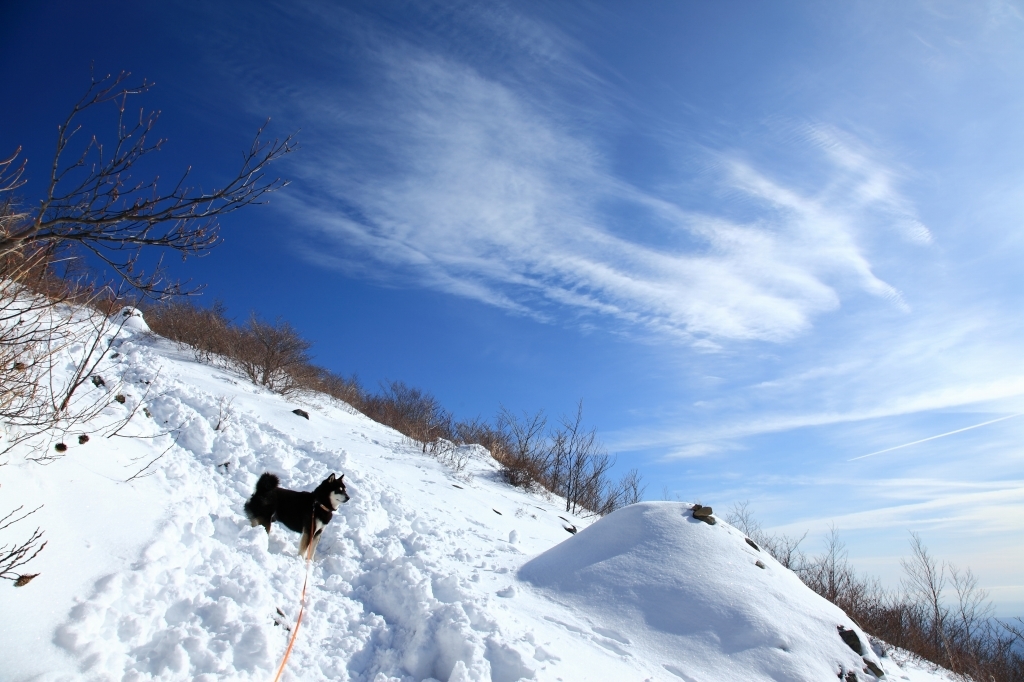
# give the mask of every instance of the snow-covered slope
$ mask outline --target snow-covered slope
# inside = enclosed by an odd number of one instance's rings
[[[288,399],[260,390],[228,371],[197,363],[171,343],[147,334],[140,320],[114,338],[101,372],[108,386],[87,386],[88,396],[111,404],[81,431],[48,436],[70,444],[66,456],[46,466],[27,462],[19,450],[0,471],[0,509],[44,507],[27,522],[44,527],[49,545],[30,568],[42,574],[24,588],[0,585],[0,680],[176,680],[269,679],[283,653],[299,604],[305,564],[297,557],[297,535],[276,524],[271,534],[249,526],[241,508],[262,471],[273,471],[289,489],[310,489],[332,472],[343,473],[352,499],[335,516],[317,550],[305,616],[284,679],[382,682],[558,680],[821,681],[851,674],[870,681],[864,658],[888,672],[886,679],[937,680],[943,677],[881,657],[843,613],[806,589],[794,575],[744,542],[743,535],[722,521],[713,526],[694,520],[686,503],[647,503],[624,509],[595,523],[566,514],[558,499],[522,492],[498,482],[496,465],[481,447],[464,448],[467,466],[459,473],[431,458],[399,434],[325,398]],[[862,658],[840,639],[837,625],[854,629],[866,647]],[[573,537],[563,528],[570,523],[584,530]],[[291,413],[298,406],[309,412],[309,420]],[[78,433],[92,436],[79,446]]]

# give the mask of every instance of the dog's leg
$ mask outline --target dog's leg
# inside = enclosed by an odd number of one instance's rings
[[[310,542],[309,529],[304,529],[301,535],[299,545],[299,554],[300,558],[304,558],[306,555],[306,551],[308,546]]]
[[[315,553],[318,544],[321,538],[322,534],[322,528],[315,532],[312,542],[312,548],[311,553]]]
[[[269,520],[262,524],[266,531],[268,535],[270,534],[272,521],[270,520]],[[253,525],[255,526],[256,524],[254,521]]]

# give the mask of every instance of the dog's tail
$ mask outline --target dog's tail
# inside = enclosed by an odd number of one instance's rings
[[[274,491],[279,487],[279,480],[277,476],[268,472],[261,475],[256,485],[255,491],[244,506],[244,511],[253,526],[260,525],[264,526],[269,534],[272,519],[276,508]]]
[[[261,475],[255,487],[255,492],[257,495],[264,494],[278,487],[279,485],[279,479],[276,475],[266,472]]]

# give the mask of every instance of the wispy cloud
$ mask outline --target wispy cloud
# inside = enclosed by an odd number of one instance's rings
[[[1024,529],[1024,524],[1020,520],[1020,512],[1024,507],[1024,481],[1007,481],[983,490],[965,492],[946,489],[926,500],[878,506],[872,505],[868,510],[817,518],[809,518],[778,526],[774,530],[785,533],[820,532],[831,524],[846,531],[899,527],[938,529],[956,528],[976,533],[1015,533]]]
[[[736,419],[719,418],[712,424],[703,426],[686,423],[669,428],[638,427],[619,431],[606,435],[606,441],[613,450],[638,451],[662,448],[709,453],[729,447],[729,443],[753,436],[791,431],[797,429],[867,421],[1016,398],[1024,395],[1024,374],[984,382],[948,384],[918,393],[880,397],[875,406],[837,411],[795,409],[787,412],[759,410],[753,415],[743,411]]]
[[[870,453],[852,458],[847,461],[854,461],[886,453],[927,442],[957,434],[1020,416],[1024,413],[1018,413],[1001,417],[958,429],[950,431],[883,449]]]
[[[637,333],[655,333],[711,349],[724,340],[784,341],[807,331],[816,315],[838,308],[843,297],[865,292],[906,308],[899,291],[875,275],[859,236],[868,214],[881,214],[921,244],[930,236],[896,188],[896,175],[872,159],[869,151],[827,128],[811,128],[808,154],[822,149],[832,174],[811,191],[791,187],[739,159],[718,152],[719,183],[753,214],[746,221],[694,211],[668,192],[638,187],[615,175],[602,147],[580,117],[600,118],[601,112],[584,111],[532,82],[530,90],[451,55],[408,45],[389,45],[366,53],[376,86],[357,107],[349,103],[350,94],[319,90],[307,109],[325,130],[336,120],[341,126],[301,157],[304,194],[294,190],[286,199],[288,212],[301,218],[307,232],[299,247],[315,263],[429,287],[546,320],[598,319]],[[513,24],[515,39],[537,46],[527,57],[555,64],[560,86],[594,88],[596,80],[538,27]]]

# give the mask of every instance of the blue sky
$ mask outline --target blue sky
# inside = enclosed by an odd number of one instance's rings
[[[649,482],[648,497],[677,496],[722,508],[747,499],[764,524],[807,536],[804,548],[814,552],[830,522],[838,527],[857,566],[894,583],[911,529],[941,558],[974,568],[1005,616],[1024,612],[1024,416],[1024,351],[1024,7],[1018,2],[777,3],[258,3],[28,3],[0,10],[0,72],[13,98],[0,114],[0,154],[21,144],[30,163],[28,197],[40,179],[59,122],[87,81],[90,60],[99,72],[129,70],[158,84],[141,104],[163,111],[159,131],[169,139],[154,168],[169,177],[190,163],[204,183],[217,183],[268,115],[273,135],[297,131],[301,148],[276,170],[294,182],[270,203],[224,220],[225,243],[207,258],[175,266],[240,315],[284,316],[314,341],[319,363],[365,380],[400,379],[430,390],[460,416],[493,415],[499,404],[558,415],[579,400],[622,469],[637,466]]]

